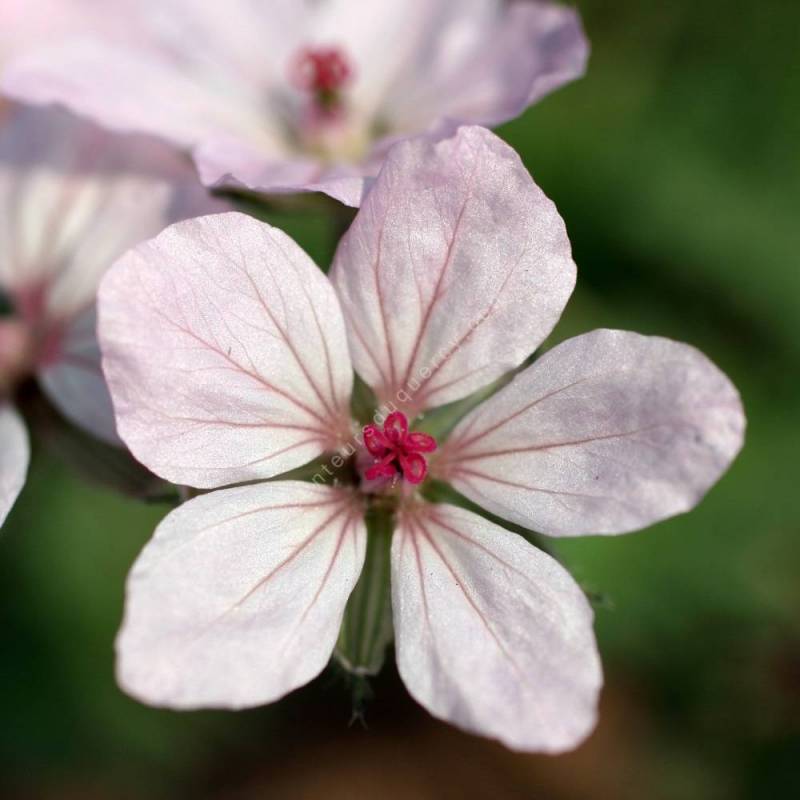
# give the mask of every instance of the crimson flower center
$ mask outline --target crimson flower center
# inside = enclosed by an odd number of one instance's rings
[[[368,425],[363,428],[364,445],[373,459],[373,463],[364,470],[364,477],[369,480],[376,480],[382,478],[394,478],[399,475],[413,485],[423,481],[427,473],[427,462],[424,454],[434,452],[437,448],[436,440],[430,435],[419,432],[409,432],[407,418],[402,412],[393,412],[386,418],[382,429],[376,425]]]
[[[316,105],[321,109],[331,111],[339,107],[341,100],[341,93],[352,77],[353,69],[345,53],[337,47],[305,47],[294,56],[290,68],[290,78],[295,87],[312,95]]]

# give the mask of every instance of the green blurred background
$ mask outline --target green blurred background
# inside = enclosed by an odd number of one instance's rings
[[[668,3],[586,1],[580,4],[594,49],[587,78],[544,101],[501,131],[560,209],[570,232],[580,273],[577,291],[556,334],[557,340],[604,325],[688,340],[711,356],[740,387],[749,417],[748,445],[732,469],[695,512],[635,535],[559,542],[556,551],[583,584],[604,597],[597,611],[597,631],[607,677],[600,725],[591,740],[573,754],[556,758],[517,755],[434,722],[407,697],[391,666],[374,682],[364,721],[351,724],[350,690],[332,670],[274,707],[242,713],[170,713],[144,708],[121,694],[114,684],[112,642],[120,617],[125,573],[167,506],[139,504],[81,481],[58,454],[38,441],[27,486],[0,537],[0,796],[11,798],[422,798],[687,799],[800,797],[800,491],[798,487],[800,379],[800,5],[793,0],[672,0]],[[322,263],[331,257],[331,227],[324,217],[275,217]]]

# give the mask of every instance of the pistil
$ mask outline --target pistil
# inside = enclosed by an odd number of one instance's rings
[[[427,463],[425,455],[438,449],[434,437],[420,432],[409,432],[407,417],[401,412],[393,412],[386,419],[382,429],[375,425],[366,425],[363,430],[364,445],[372,458],[372,462],[363,472],[365,478],[369,480],[401,478],[414,485],[421,483],[427,475]]]
[[[353,70],[343,51],[335,47],[308,47],[301,50],[293,59],[290,76],[296,88],[311,95],[315,110],[322,115],[337,117],[343,106],[342,91],[352,78]]]

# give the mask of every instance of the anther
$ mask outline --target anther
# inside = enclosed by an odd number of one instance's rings
[[[394,412],[385,419],[382,431],[376,424],[364,426],[363,433],[365,447],[373,458],[373,462],[364,472],[364,477],[369,480],[392,477],[399,475],[410,483],[419,485],[427,475],[427,461],[423,454],[435,451],[438,446],[433,436],[418,432],[409,432],[407,417],[401,412]]]

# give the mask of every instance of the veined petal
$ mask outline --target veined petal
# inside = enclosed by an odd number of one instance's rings
[[[0,402],[0,526],[2,526],[25,482],[29,459],[29,446],[27,434],[22,419],[11,406]]]
[[[114,402],[119,434],[137,458],[157,474],[173,482],[209,487],[272,476],[304,464],[349,435],[348,406],[353,377],[341,310],[331,285],[310,259],[285,233],[242,214],[230,213],[193,219],[173,226],[128,253],[110,270],[100,290],[100,336],[105,372]]]
[[[393,147],[375,184],[337,251],[331,276],[343,306],[356,371],[376,390],[380,400],[404,400],[397,393],[406,392],[412,412],[460,399],[520,364],[541,342],[555,325],[574,286],[576,271],[564,225],[555,208],[534,183],[514,151],[486,129],[464,126],[451,138],[436,142],[422,137]]]
[[[554,559],[525,542],[522,538],[470,512],[448,505],[427,505],[402,513],[392,545],[392,594],[398,670],[410,693],[433,715],[468,731],[497,739],[514,750],[559,752],[576,747],[595,725],[597,697],[603,680],[592,629],[592,611],[581,589]]]
[[[277,482],[217,491],[189,501],[165,518],[133,567],[128,580],[124,623],[117,640],[118,680],[127,692],[148,704],[178,708],[220,707],[241,708],[271,702],[311,680],[326,666],[335,645],[347,600],[361,572],[367,542],[362,510],[355,496],[345,491],[295,482]]]
[[[666,339],[610,330],[599,330],[569,340],[551,350],[458,424],[442,450],[441,460],[431,467],[438,476],[450,480],[456,489],[498,516],[544,533],[557,536],[624,533],[691,509],[726,470],[742,446],[745,420],[738,392],[725,375],[695,348]]]
[[[117,435],[112,401],[102,373],[100,348],[96,336],[96,309],[93,305],[71,323],[60,338],[57,357],[38,371],[39,382],[52,403],[71,422],[110,444],[121,445]]]

